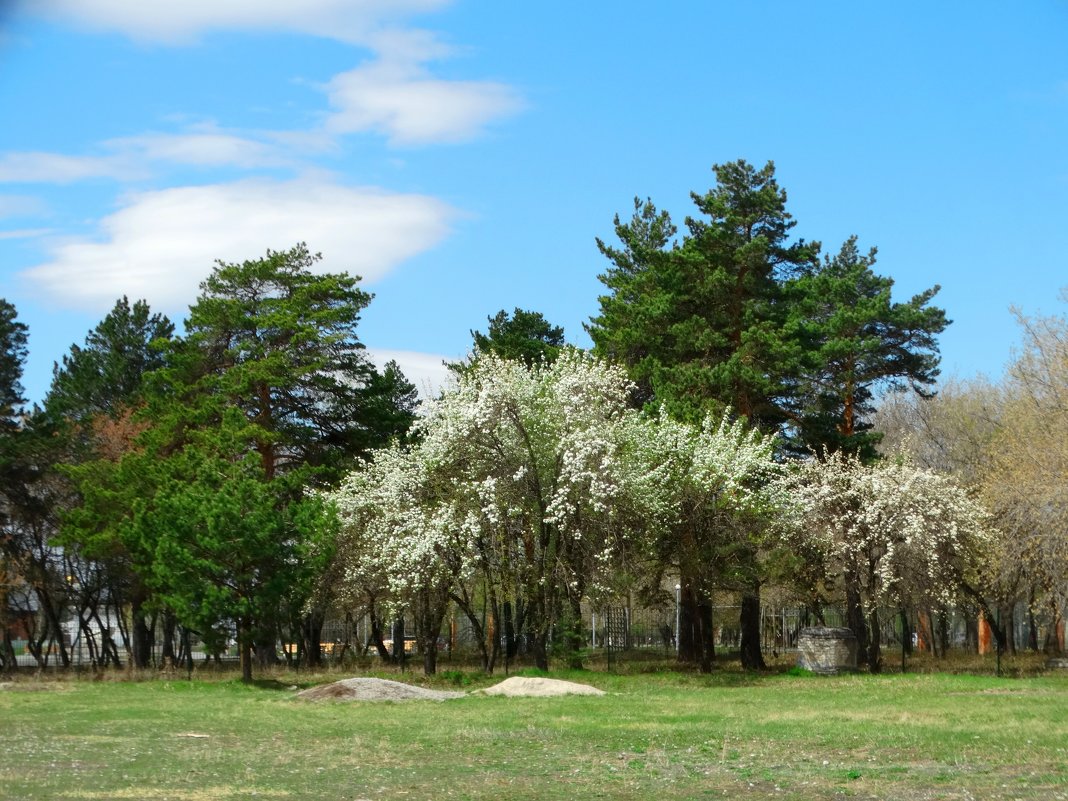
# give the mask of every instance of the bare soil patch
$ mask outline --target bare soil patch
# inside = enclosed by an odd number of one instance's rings
[[[313,701],[331,700],[340,701],[368,701],[372,702],[428,700],[439,701],[463,697],[465,693],[433,690],[384,679],[370,678],[352,678],[314,687],[297,694],[298,699]]]
[[[513,697],[527,696],[534,697],[545,697],[567,695],[605,695],[604,691],[588,685],[574,682],[536,677],[512,677],[479,692],[483,694]]]

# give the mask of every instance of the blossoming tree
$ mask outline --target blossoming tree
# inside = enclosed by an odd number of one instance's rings
[[[950,604],[962,590],[974,586],[984,551],[994,543],[986,511],[949,477],[916,467],[904,458],[891,459],[869,466],[852,457],[836,453],[802,462],[785,480],[796,507],[795,514],[785,519],[792,536],[798,536],[822,564],[824,577],[845,594],[850,626],[857,636],[862,658],[874,673],[881,669],[878,607],[912,603]]]
[[[377,597],[415,614],[422,652],[432,655],[448,597],[466,613],[481,642],[484,666],[492,670],[503,634],[523,636],[537,666],[548,666],[550,636],[574,662],[583,642],[581,604],[584,599],[600,600],[631,588],[637,573],[685,572],[688,587],[703,587],[724,539],[751,531],[738,521],[757,508],[756,490],[774,471],[771,440],[746,432],[740,423],[708,421],[702,429],[663,417],[649,419],[629,405],[630,382],[620,369],[575,350],[564,350],[554,362],[528,365],[485,354],[417,421],[413,447],[378,451],[365,470],[354,473],[332,497],[342,518],[338,582],[350,592]],[[479,605],[484,604],[494,631],[482,626]]]

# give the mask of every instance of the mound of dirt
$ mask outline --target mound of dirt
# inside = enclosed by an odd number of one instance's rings
[[[351,701],[403,701],[426,700],[441,701],[465,696],[462,692],[437,691],[388,680],[372,678],[351,678],[311,688],[297,694],[296,698],[313,701],[326,700]]]
[[[534,677],[512,677],[479,692],[488,695],[498,695],[511,697],[526,696],[540,697],[557,696],[573,694],[582,695],[605,695],[604,691],[588,685],[566,681]]]

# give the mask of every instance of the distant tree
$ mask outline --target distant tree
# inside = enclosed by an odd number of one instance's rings
[[[703,579],[691,566],[711,562],[733,581],[736,567],[730,555],[740,537],[759,533],[771,504],[764,491],[778,471],[772,439],[747,430],[741,421],[709,420],[701,429],[663,417],[647,418],[628,404],[632,387],[621,370],[573,349],[564,349],[554,363],[525,364],[490,354],[478,360],[418,421],[415,445],[376,452],[366,469],[354,471],[332,497],[342,523],[333,575],[342,577],[343,592],[414,613],[429,672],[446,599],[451,596],[481,635],[484,668],[492,670],[511,624],[525,634],[538,667],[549,666],[549,633],[572,665],[579,664],[583,637],[581,602],[618,598],[643,585],[654,594],[665,571],[674,569],[687,578],[686,592]],[[706,619],[686,618],[683,626],[702,642],[712,642]],[[480,592],[489,618],[484,621],[475,600]]]
[[[54,543],[55,509],[68,501],[53,468],[61,442],[43,415],[23,408],[25,400],[21,383],[22,371],[27,355],[28,327],[18,320],[15,306],[0,298],[0,669],[14,668],[14,652],[8,625],[10,612],[16,610],[32,623],[28,648],[42,666],[49,658],[46,642],[56,643],[56,659],[63,665],[69,664],[69,651],[63,641],[61,623],[68,610],[70,595],[62,552]]]
[[[720,418],[709,415],[699,427],[673,420],[665,414],[631,419],[626,456],[628,482],[620,497],[617,519],[631,518],[632,525],[644,535],[633,542],[649,552],[641,570],[643,595],[655,599],[662,591],[665,578],[678,578],[680,607],[677,643],[680,659],[696,662],[704,673],[711,670],[714,657],[714,625],[711,598],[715,589],[745,589],[751,586],[757,566],[749,548],[777,549],[773,524],[783,505],[777,480],[782,467],[776,458],[776,437],[761,434],[727,412]]]
[[[878,388],[906,384],[925,392],[938,374],[937,336],[948,323],[942,310],[929,305],[937,286],[903,304],[890,301],[891,280],[873,273],[875,250],[862,257],[851,237],[834,258],[819,259],[819,244],[789,238],[795,224],[770,161],[760,170],[742,160],[713,167],[717,184],[703,195],[691,195],[700,215],[689,219],[680,242],[670,214],[636,198],[630,222],[614,221],[621,247],[597,244],[613,265],[600,279],[611,291],[600,298],[600,313],[587,326],[596,354],[623,362],[638,386],[635,400],[651,412],[663,406],[674,418],[698,424],[707,413],[722,414],[728,407],[763,433],[781,433],[788,453],[842,449],[874,459],[878,435],[871,431],[872,400]],[[757,551],[750,548],[752,585],[742,596],[742,659],[747,668],[763,666],[759,643],[759,589],[761,573]]]
[[[369,379],[363,412],[368,429],[376,433],[373,438],[377,448],[386,445],[393,438],[403,441],[407,440],[408,433],[415,420],[420,401],[417,388],[407,379],[396,361],[388,361],[382,371],[373,373]]]
[[[360,591],[370,589],[413,611],[442,609],[429,599],[439,598],[445,585],[474,622],[478,611],[460,585],[469,574],[478,574],[499,633],[505,601],[522,607],[525,632],[536,664],[544,670],[549,664],[550,630],[556,629],[568,658],[577,661],[582,640],[580,602],[591,588],[594,555],[611,555],[610,500],[619,487],[620,418],[627,410],[628,383],[621,371],[596,361],[579,352],[565,349],[554,362],[527,365],[486,353],[438,400],[430,404],[416,425],[416,444],[410,452],[380,451],[367,471],[355,471],[333,497],[343,518],[338,556],[347,567],[340,572],[364,582]],[[418,630],[437,636],[432,614]]]
[[[125,295],[87,336],[83,347],[74,343],[61,363],[54,366],[52,383],[45,404],[50,413],[81,423],[88,422],[95,415],[119,416],[128,412],[142,391],[144,375],[163,366],[163,343],[173,335],[174,326],[164,315],[152,313],[146,301],[138,300],[131,305]]]
[[[89,463],[89,470],[107,470],[103,463],[117,461],[134,447],[135,438],[146,425],[133,419],[143,401],[144,375],[163,366],[165,345],[173,333],[173,326],[165,316],[152,313],[146,301],[140,300],[132,304],[124,296],[86,337],[83,347],[74,343],[61,363],[54,366],[52,384],[43,404],[64,445],[64,453],[57,453],[59,471],[67,476],[78,464]],[[129,554],[107,524],[93,531],[61,525],[58,540],[69,557],[82,560],[91,567],[94,582],[103,585],[101,595],[114,604],[130,604],[132,631],[122,630],[134,666],[147,667],[152,654],[147,587],[134,570]],[[68,509],[55,509],[57,517],[63,518]]]
[[[0,297],[0,425],[8,432],[18,425],[18,414],[25,400],[21,383],[22,369],[28,354],[27,342],[28,330],[25,324],[17,320],[17,312],[14,306]]]
[[[488,319],[487,333],[471,330],[473,349],[469,359],[445,365],[455,374],[463,374],[483,355],[492,354],[503,359],[520,361],[529,367],[543,361],[549,363],[556,359],[565,344],[563,328],[549,323],[540,312],[527,311],[517,307],[510,316],[504,309]]]
[[[1022,569],[1031,590],[1031,609],[1047,609],[1056,629],[1068,615],[1068,501],[1063,490],[1068,480],[1068,319],[1065,315],[1029,316],[1014,309],[1023,334],[1023,344],[1007,371],[1003,387],[1001,417],[987,456],[987,468],[982,479],[983,494],[1006,534],[1004,567],[1008,569]],[[1050,648],[1060,647],[1055,641],[1045,644]],[[1061,298],[1068,300],[1068,291]]]

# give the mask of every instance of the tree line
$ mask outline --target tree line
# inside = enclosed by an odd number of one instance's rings
[[[438,635],[449,603],[469,617],[486,670],[523,648],[543,668],[555,650],[576,665],[582,653],[582,602],[629,593],[654,601],[670,582],[681,585],[679,657],[709,670],[713,657],[712,595],[727,592],[741,599],[742,664],[760,669],[759,612],[762,587],[788,587],[818,618],[827,603],[844,603],[869,667],[879,669],[877,606],[919,604],[940,608],[960,597],[989,611],[1009,601],[1002,572],[1006,525],[1033,526],[1052,499],[1033,498],[1027,518],[955,465],[933,464],[904,432],[937,399],[938,337],[949,321],[932,303],[937,286],[901,303],[891,300],[892,280],[875,272],[876,251],[861,252],[853,236],[831,257],[817,243],[789,238],[794,224],[770,162],[761,169],[739,160],[714,167],[715,187],[698,195],[681,237],[668,212],[636,199],[631,220],[614,220],[618,243],[596,242],[608,261],[599,313],[587,324],[593,351],[579,352],[539,313],[518,309],[491,317],[439,397],[422,404],[395,363],[376,370],[356,336],[359,315],[372,299],[351,276],[315,272],[316,257],[303,245],[238,264],[217,263],[177,336],[168,319],[124,298],[57,366],[43,406],[26,410],[19,381],[27,334],[9,303],[0,303],[0,567],[1,663],[14,665],[10,634],[15,612],[33,610],[30,651],[56,639],[63,618],[101,626],[100,609],[114,608],[130,663],[145,666],[157,631],[172,650],[176,632],[194,632],[213,650],[235,628],[244,678],[251,678],[253,661],[276,659],[275,641],[296,642],[301,660],[319,663],[321,627],[328,614],[368,612],[380,651],[388,619],[404,614],[414,621],[427,671],[433,671]],[[1032,574],[1010,586],[1048,604],[1064,586],[1064,556],[1046,552],[1034,561],[1061,558],[1059,575]],[[880,446],[876,400],[895,387],[911,394],[892,397],[900,413],[891,457]],[[113,640],[99,662],[120,664]]]

